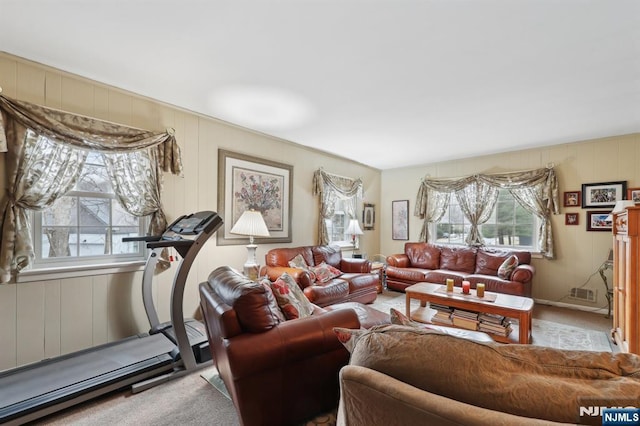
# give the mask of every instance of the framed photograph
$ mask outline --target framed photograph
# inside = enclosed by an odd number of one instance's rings
[[[567,191],[569,192],[564,192],[564,207],[580,207],[581,205],[581,193],[578,191]]]
[[[603,210],[604,211],[587,211],[587,223],[586,227],[587,231],[605,231],[612,232],[612,221],[607,221],[607,217],[609,216],[611,212]]]
[[[392,240],[409,240],[409,200],[397,200],[392,202]]]
[[[363,224],[363,230],[373,230],[375,223],[375,208],[374,204],[365,203],[364,205],[362,222]]]
[[[219,149],[218,154],[218,210],[224,221],[224,227],[219,230],[216,235],[218,245],[247,245],[250,237],[229,233],[233,226],[245,210],[251,209],[261,211],[271,237],[254,237],[254,243],[288,243],[292,241],[291,219],[293,166]]]
[[[578,225],[579,223],[579,214],[577,213],[566,213],[565,216],[565,225]]]
[[[627,200],[631,200],[636,204],[640,204],[640,188],[630,188],[628,189],[627,190]]]
[[[596,183],[582,184],[582,208],[595,208],[614,207],[616,201],[623,200],[626,193],[626,181],[618,181],[616,182],[610,182]]]

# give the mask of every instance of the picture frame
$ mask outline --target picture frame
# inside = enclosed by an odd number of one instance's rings
[[[612,221],[606,221],[607,216],[609,216],[611,212],[607,210],[600,210],[596,211],[587,211],[587,216],[586,231],[595,231],[612,232]]]
[[[582,184],[582,208],[595,208],[614,207],[617,200],[623,200],[627,192],[626,189],[626,181],[616,181],[614,182],[607,182]]]
[[[579,213],[566,213],[565,216],[565,225],[578,225],[579,223]]]
[[[374,230],[375,222],[375,204],[366,203],[364,204],[362,221],[363,225],[363,230]]]
[[[564,207],[580,207],[581,205],[581,192],[579,191],[567,191],[565,192],[564,193]]]
[[[627,200],[633,200],[635,205],[640,204],[640,188],[628,188],[627,191]]]
[[[392,202],[392,240],[409,240],[409,200],[396,200]]]
[[[292,239],[292,198],[293,166],[252,156],[219,149],[218,154],[218,210],[224,221],[223,227],[216,233],[217,245],[249,245],[249,237],[230,233],[233,226],[245,210],[254,209],[261,212],[270,233],[270,237],[255,237],[253,242],[258,244],[273,243],[290,243]]]

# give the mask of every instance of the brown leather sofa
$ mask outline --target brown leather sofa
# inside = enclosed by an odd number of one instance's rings
[[[261,270],[261,276],[268,276],[270,280],[274,281],[285,272],[292,276],[303,290],[308,299],[313,303],[322,307],[338,303],[349,302],[371,303],[376,300],[380,281],[378,274],[371,272],[371,262],[365,259],[342,258],[341,250],[336,246],[318,245],[289,248],[278,248],[268,251],[265,257],[265,265]],[[308,266],[317,266],[323,262],[340,270],[343,274],[325,283],[314,282],[310,273],[301,269],[289,267],[289,262],[299,254],[302,255]]]
[[[250,280],[231,268],[224,266],[213,271],[206,282],[200,283],[200,306],[208,335],[213,361],[233,401],[242,425],[287,425],[300,423],[318,414],[331,411],[337,406],[339,395],[338,372],[349,361],[349,354],[333,332],[333,327],[357,328],[389,323],[389,316],[360,303],[344,303],[325,308],[316,307],[311,316],[282,322],[274,312],[279,308],[268,286]]]
[[[471,288],[475,288],[477,283],[484,283],[486,291],[531,297],[531,287],[535,269],[531,264],[531,253],[524,251],[508,251],[482,247],[480,248],[464,246],[460,247],[439,245],[422,242],[409,242],[405,244],[404,253],[387,256],[386,278],[387,288],[403,292],[406,287],[420,282],[445,283],[446,278],[453,278],[455,286],[461,286],[462,280],[468,280],[471,284]],[[515,255],[518,259],[518,265],[506,279],[500,278],[497,273],[500,266],[510,255]]]

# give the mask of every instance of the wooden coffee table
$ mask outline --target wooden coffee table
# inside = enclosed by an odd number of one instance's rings
[[[453,293],[444,292],[445,285],[429,283],[417,283],[405,289],[406,295],[406,315],[416,321],[430,323],[433,312],[426,307],[427,302],[434,303],[451,307],[479,313],[495,314],[519,320],[518,326],[514,326],[510,336],[503,336],[495,334],[489,334],[494,340],[505,343],[519,343],[526,344],[530,343],[532,321],[531,320],[534,301],[530,298],[499,293],[492,293],[486,292],[485,298],[478,298],[473,289],[469,295],[460,294],[461,289],[456,287]],[[411,312],[411,299],[419,300],[421,308]],[[519,335],[516,341],[512,336]]]

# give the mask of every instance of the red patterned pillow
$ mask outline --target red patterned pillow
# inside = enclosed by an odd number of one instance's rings
[[[516,255],[512,255],[504,261],[500,266],[498,270],[498,277],[504,279],[509,279],[513,270],[519,265],[518,259]]]
[[[306,262],[302,254],[298,254],[292,259],[288,263],[289,267],[294,268],[301,269],[308,272],[310,276],[312,282],[316,282],[316,277],[313,271]]]
[[[285,272],[273,283],[271,283],[271,288],[276,298],[278,305],[288,320],[292,319],[303,318],[311,315],[313,311],[313,306],[304,294],[298,285],[292,277]]]
[[[323,262],[321,264],[315,267],[310,267],[316,276],[316,280],[322,283],[325,283],[332,279],[341,276],[342,272],[336,268]]]

